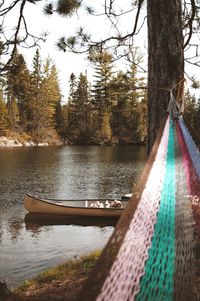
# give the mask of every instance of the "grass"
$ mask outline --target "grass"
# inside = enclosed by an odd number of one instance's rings
[[[35,277],[31,280],[27,280],[23,282],[20,286],[15,289],[15,293],[18,293],[23,292],[27,290],[31,287],[36,289],[42,285],[42,284],[50,282],[53,280],[62,280],[63,278],[77,274],[80,271],[84,271],[86,274],[90,272],[95,264],[101,253],[102,252],[98,250],[94,252],[93,252],[88,255],[81,256],[79,259],[78,256],[74,256],[74,259],[68,261],[63,264],[57,266],[49,269],[40,273]]]

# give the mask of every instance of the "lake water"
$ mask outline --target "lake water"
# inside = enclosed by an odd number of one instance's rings
[[[118,147],[101,147],[95,146],[89,147],[65,146],[63,147],[44,147],[0,149],[0,281],[6,280],[9,287],[14,287],[26,279],[31,278],[44,269],[61,263],[75,256],[89,253],[91,251],[104,247],[114,229],[113,225],[101,225],[93,224],[89,226],[71,223],[46,224],[40,225],[25,222],[26,211],[23,205],[23,197],[26,192],[30,192],[39,196],[64,199],[69,198],[73,199],[86,198],[119,198],[122,194],[129,193],[137,177],[143,168],[146,158],[146,151],[144,147],[124,146]]]

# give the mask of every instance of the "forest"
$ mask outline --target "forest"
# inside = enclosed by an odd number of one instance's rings
[[[27,64],[22,54],[16,51],[9,68],[0,78],[0,136],[15,137],[20,137],[21,140],[29,141],[30,140],[38,144],[46,142],[50,145],[55,145],[61,142],[65,144],[92,145],[135,144],[145,144],[147,133],[147,94],[145,78],[140,76],[140,74],[137,70],[137,65],[133,60],[129,60],[126,71],[116,70],[112,56],[108,51],[98,52],[93,52],[89,58],[94,67],[94,80],[92,84],[87,77],[87,73],[80,73],[77,77],[73,72],[66,81],[66,88],[69,84],[69,94],[66,100],[63,101],[59,84],[57,69],[50,57],[43,60],[38,49],[37,49],[32,61],[32,72],[28,69]],[[185,113],[194,128],[200,127],[200,100],[195,98],[188,90],[185,94]]]

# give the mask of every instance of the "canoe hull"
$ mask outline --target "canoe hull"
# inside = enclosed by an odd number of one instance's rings
[[[53,214],[57,215],[80,216],[84,216],[115,217],[119,217],[125,209],[127,202],[122,201],[122,208],[100,208],[90,207],[93,203],[94,205],[96,200],[86,200],[82,201],[70,200],[67,201],[61,200],[42,199],[26,194],[24,198],[24,206],[29,212],[34,213]],[[114,201],[109,199],[107,200],[98,200],[102,205],[104,201],[105,202],[110,203]],[[84,206],[82,205],[84,201]]]

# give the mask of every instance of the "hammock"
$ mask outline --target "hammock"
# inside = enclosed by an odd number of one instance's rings
[[[115,230],[95,267],[91,276],[82,291],[79,300],[113,301],[169,301],[173,300],[184,301],[200,300],[195,283],[196,282],[198,261],[197,255],[198,241],[200,241],[200,208],[199,204],[200,192],[200,153],[182,117],[176,117],[176,121],[169,115],[160,130],[148,161],[128,207],[118,223]]]

